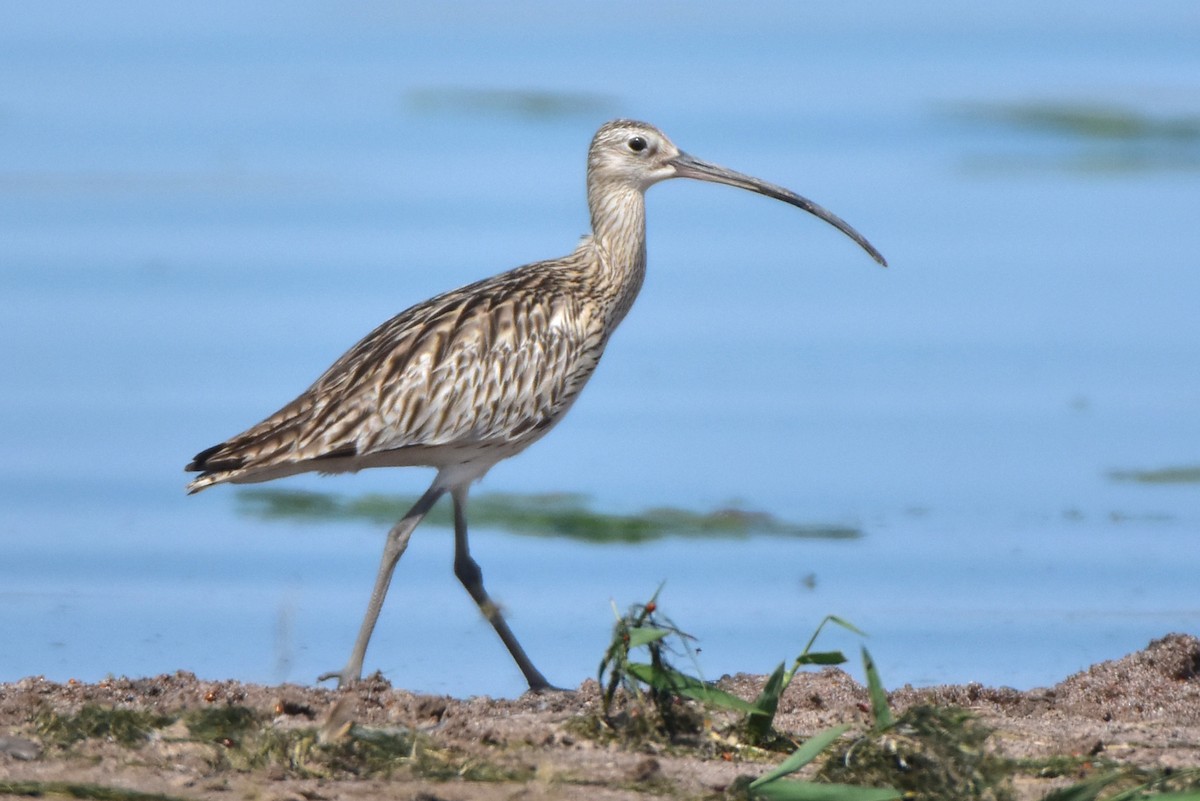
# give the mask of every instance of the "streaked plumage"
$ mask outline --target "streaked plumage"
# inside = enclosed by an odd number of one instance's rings
[[[258,482],[307,471],[340,472],[372,467],[424,465],[439,469],[431,489],[390,533],[367,613],[347,667],[328,676],[344,684],[359,679],[367,645],[395,565],[421,517],[447,490],[454,496],[456,516],[456,573],[496,628],[533,690],[550,686],[529,661],[482,588],[481,576],[467,549],[465,509],[468,486],[497,462],[524,450],[562,418],[592,374],[611,335],[630,308],[642,284],[645,267],[645,222],[643,193],[651,184],[673,177],[691,177],[745,188],[791,203],[837,226],[883,264],[883,258],[855,231],[834,215],[785,189],[702,162],[679,151],[660,131],[644,123],[618,119],[599,128],[588,154],[588,197],[593,230],[568,257],[526,265],[417,304],[375,329],[336,362],[303,394],[256,426],[197,455],[186,469],[201,472],[187,487],[193,493],[219,483]]]
[[[594,369],[607,338],[604,316],[587,281],[590,243],[584,242],[578,252],[561,261],[536,263],[468,286],[418,304],[377,328],[336,362],[299,398],[248,431],[200,454],[188,468],[207,471],[188,486],[193,492],[223,481],[257,481],[308,470],[331,472],[386,465],[426,465],[441,467],[478,450],[477,460],[494,462],[519,451],[546,432],[561,417]]]

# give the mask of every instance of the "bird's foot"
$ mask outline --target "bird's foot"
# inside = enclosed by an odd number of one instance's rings
[[[551,693],[575,693],[573,689],[558,687],[551,684],[543,678],[540,682],[531,682],[527,694],[540,695]]]
[[[324,673],[318,676],[317,681],[322,682],[333,679],[337,679],[337,685],[338,689],[343,689],[351,686],[361,680],[361,670],[355,670],[350,667],[346,667],[341,670]]]

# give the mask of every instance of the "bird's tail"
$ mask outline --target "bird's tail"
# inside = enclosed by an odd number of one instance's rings
[[[227,441],[201,451],[183,468],[187,472],[197,472],[202,473],[189,482],[186,487],[188,494],[194,494],[213,485],[236,479],[241,474],[245,472],[246,459],[232,452],[234,443]]]

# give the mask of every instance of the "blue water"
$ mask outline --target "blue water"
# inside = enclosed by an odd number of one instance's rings
[[[594,128],[615,115],[651,120],[691,153],[796,189],[848,219],[890,258],[884,271],[836,231],[784,205],[722,187],[673,181],[649,192],[650,271],[644,291],[579,404],[549,438],[487,476],[481,491],[583,491],[610,512],[670,504],[703,510],[734,501],[796,521],[858,525],[865,537],[847,542],[670,539],[644,546],[593,546],[476,529],[471,542],[492,590],[536,663],[557,683],[571,685],[595,671],[616,605],[643,600],[664,580],[663,608],[699,639],[703,672],[767,671],[799,650],[824,614],[841,614],[862,628],[887,684],[968,681],[1035,687],[1172,631],[1200,632],[1200,486],[1114,482],[1110,471],[1200,464],[1200,153],[1195,138],[1107,138],[1009,126],[965,112],[1028,105],[1118,108],[1157,121],[1200,116],[1200,9],[1192,2],[1099,6],[1077,2],[704,5],[608,3],[584,9],[534,1],[503,12],[481,3],[401,9],[385,3],[10,3],[0,13],[0,681],[32,674],[88,680],[187,669],[207,677],[305,681],[344,664],[373,575],[384,531],[366,523],[295,525],[239,517],[230,487],[185,498],[181,468],[191,455],[273,412],[372,326],[428,295],[534,259],[566,254],[584,230],[583,155]],[[461,694],[518,694],[521,677],[452,575],[450,534],[422,528],[403,561],[366,663],[405,688]],[[281,487],[420,493],[429,473],[388,470],[332,479],[299,476]],[[833,632],[825,645],[856,651],[857,638]]]

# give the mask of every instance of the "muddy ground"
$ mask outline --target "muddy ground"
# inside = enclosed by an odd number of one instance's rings
[[[509,700],[423,696],[394,688],[377,675],[348,691],[289,685],[269,686],[202,680],[183,672],[153,678],[58,684],[35,677],[0,685],[0,798],[47,796],[134,799],[154,797],[193,799],[418,799],[422,801],[480,801],[558,799],[730,798],[739,777],[763,775],[792,747],[781,738],[772,750],[748,746],[731,715],[699,713],[698,728],[674,739],[620,737],[599,722],[600,692],[594,681],[575,690]],[[1200,639],[1178,633],[1150,643],[1146,649],[1066,678],[1054,687],[1023,692],[974,684],[893,691],[889,701],[897,713],[919,704],[966,708],[993,731],[985,748],[1004,759],[1016,799],[1040,799],[1050,790],[1112,769],[1141,768],[1157,773],[1200,768]],[[795,742],[836,723],[854,724],[846,740],[871,727],[867,691],[837,668],[799,675],[783,696],[774,729]],[[723,679],[720,686],[748,700],[756,696],[765,678],[739,675]]]

